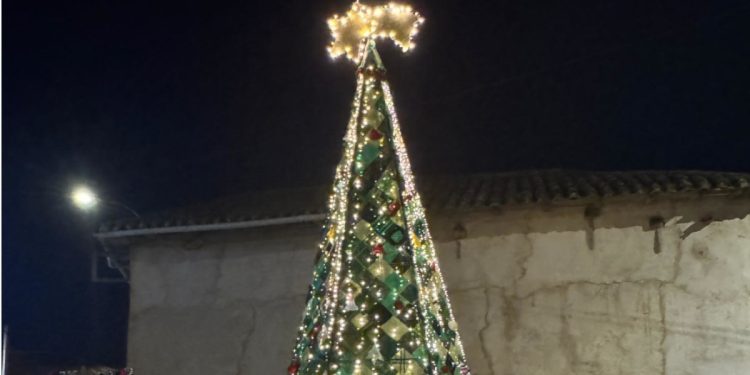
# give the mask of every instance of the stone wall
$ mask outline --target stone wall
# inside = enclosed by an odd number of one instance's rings
[[[432,228],[467,354],[475,375],[591,374],[750,375],[750,200],[705,197],[665,202],[635,201],[610,202],[597,206],[530,206],[491,211],[443,212],[433,215]],[[128,365],[145,374],[236,375],[284,373],[300,318],[318,236],[316,225],[298,225],[259,230],[144,238],[132,244],[131,261],[132,273]]]

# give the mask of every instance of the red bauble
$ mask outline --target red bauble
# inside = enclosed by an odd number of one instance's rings
[[[430,267],[433,272],[436,271],[437,267],[437,263],[435,262],[431,262],[430,265]]]
[[[397,213],[401,206],[399,202],[395,201],[394,201],[387,206],[388,211],[391,216],[395,215]]]
[[[404,306],[402,302],[399,300],[398,300],[394,302],[394,307],[399,310],[403,310]]]
[[[370,139],[376,141],[382,138],[382,133],[381,133],[375,129],[371,129],[368,135]]]
[[[384,246],[381,244],[377,244],[372,247],[372,251],[373,255],[378,256],[382,255],[384,252]]]
[[[310,333],[310,338],[311,340],[315,340],[320,330],[320,325],[315,325]]]
[[[288,366],[288,374],[291,375],[296,375],[298,372],[300,366],[299,362],[295,361]]]
[[[445,373],[451,373],[453,372],[451,366],[445,365],[444,367],[443,365],[442,372]]]

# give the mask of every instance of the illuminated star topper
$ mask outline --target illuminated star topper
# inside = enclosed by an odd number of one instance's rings
[[[334,58],[343,55],[356,63],[365,47],[365,42],[372,38],[389,38],[405,52],[415,47],[412,39],[417,34],[419,27],[425,20],[409,5],[397,3],[390,3],[386,5],[370,6],[355,2],[344,16],[335,15],[327,20],[333,39],[328,47],[329,54]]]

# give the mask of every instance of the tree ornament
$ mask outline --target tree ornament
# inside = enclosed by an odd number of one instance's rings
[[[384,248],[383,244],[379,243],[372,247],[372,254],[376,256],[382,256],[384,252]]]
[[[344,311],[348,312],[360,310],[356,303],[354,298],[351,294],[347,294],[346,303],[344,309]]]
[[[446,365],[442,367],[442,372],[445,373],[452,373],[453,371],[451,367],[452,366]]]
[[[300,365],[299,361],[295,360],[288,366],[288,374],[291,375],[295,375],[297,374],[300,367]]]
[[[368,134],[369,138],[374,141],[380,140],[382,137],[382,133],[375,129],[371,129],[369,133]]]
[[[404,306],[402,302],[400,300],[396,300],[398,301],[395,301],[394,306],[397,310],[403,310]]]
[[[396,215],[401,206],[399,202],[397,201],[393,201],[395,202],[391,202],[387,207],[388,212],[390,216],[392,216]]]
[[[383,361],[384,359],[377,345],[374,345],[368,353],[369,360],[370,359],[374,361]]]

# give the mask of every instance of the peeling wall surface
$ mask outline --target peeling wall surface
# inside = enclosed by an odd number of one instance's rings
[[[685,201],[611,202],[592,210],[582,206],[526,206],[493,211],[440,212],[430,216],[441,263],[474,375],[611,374],[750,375],[750,199],[704,197]],[[131,244],[131,305],[127,364],[142,374],[222,375],[285,374],[311,273],[314,250],[319,239],[318,227],[312,224],[260,229],[143,238]]]

